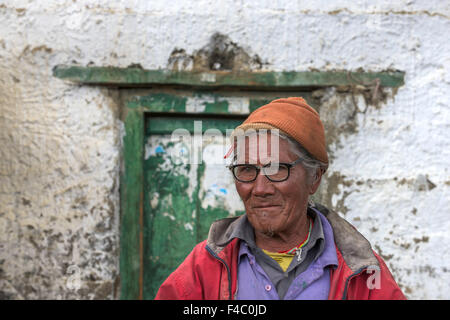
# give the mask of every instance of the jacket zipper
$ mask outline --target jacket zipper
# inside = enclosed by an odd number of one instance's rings
[[[346,279],[345,285],[344,288],[344,292],[341,300],[347,300],[347,292],[350,280],[362,273],[363,271],[367,270],[367,269],[372,266],[366,266],[361,268],[356,271]]]
[[[205,247],[208,252],[216,259],[220,261],[226,267],[228,280],[229,290],[229,300],[232,300],[232,289],[231,276],[231,272],[226,262],[221,258],[207,245]]]

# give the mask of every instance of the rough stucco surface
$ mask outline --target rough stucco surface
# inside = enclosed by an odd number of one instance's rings
[[[450,10],[448,1],[300,1],[175,1],[168,5],[166,1],[0,1],[0,298],[26,299],[91,298],[117,298],[119,207],[118,184],[122,128],[116,94],[112,89],[73,86],[52,77],[51,70],[57,64],[68,64],[124,67],[137,63],[147,69],[165,68],[171,53],[176,47],[191,53],[205,45],[216,31],[226,35],[252,55],[258,54],[265,70],[353,70],[378,71],[393,69],[405,71],[405,85],[376,106],[367,106],[357,97],[357,107],[365,112],[356,112],[352,129],[337,130],[330,148],[333,161],[327,174],[333,184],[332,204],[339,207],[342,214],[364,234],[383,257],[406,294],[410,299],[448,299],[450,295],[450,234],[450,176],[449,171],[450,107],[450,41]],[[326,118],[326,108],[332,108],[335,97],[324,97],[321,113]]]

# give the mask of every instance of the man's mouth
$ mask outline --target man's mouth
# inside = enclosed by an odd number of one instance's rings
[[[277,208],[281,206],[277,205],[256,205],[252,207],[254,208],[252,209],[262,209]]]

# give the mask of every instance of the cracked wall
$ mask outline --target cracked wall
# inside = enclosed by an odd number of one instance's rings
[[[150,70],[169,67],[174,69],[209,68],[220,70],[244,69],[269,71],[348,70],[405,70],[405,85],[396,92],[378,91],[373,86],[328,89],[314,93],[314,99],[320,102],[320,113],[328,127],[329,147],[332,161],[324,184],[317,196],[335,207],[371,241],[377,251],[382,255],[408,297],[414,299],[449,299],[449,264],[450,258],[448,209],[450,200],[448,106],[450,86],[447,32],[450,28],[448,4],[441,1],[315,1],[266,1],[244,4],[234,1],[175,1],[168,7],[165,1],[100,1],[66,0],[41,4],[21,0],[1,2],[0,8],[0,175],[0,297],[17,299],[116,298],[118,290],[119,206],[118,178],[119,174],[122,126],[115,90],[75,86],[53,78],[50,72],[55,65],[66,64],[125,67],[134,64]],[[212,54],[217,47],[210,37],[218,33],[227,37],[228,59],[212,62],[201,58]]]

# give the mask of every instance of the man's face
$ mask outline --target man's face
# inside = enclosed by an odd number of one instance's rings
[[[261,170],[254,182],[242,182],[235,180],[236,189],[244,204],[247,216],[255,231],[269,235],[296,232],[292,229],[298,228],[299,222],[304,223],[305,216],[309,195],[315,192],[320,182],[311,184],[308,183],[307,174],[305,170],[300,163],[291,168],[289,177],[286,181],[278,182],[270,182]],[[261,147],[259,138],[245,145],[245,158],[239,153],[237,164],[246,163],[261,165],[269,163],[271,158],[277,157],[271,154],[271,139],[269,134],[267,139],[267,156],[259,156],[257,150]],[[279,147],[279,163],[289,163],[295,161],[298,157],[289,150],[289,143],[284,139],[278,139]],[[262,143],[266,143],[263,139]]]

